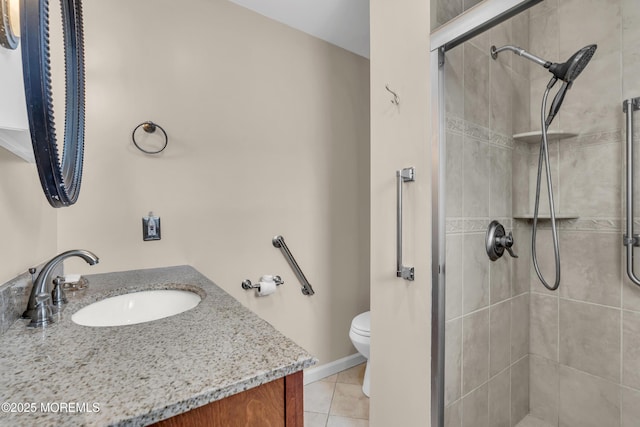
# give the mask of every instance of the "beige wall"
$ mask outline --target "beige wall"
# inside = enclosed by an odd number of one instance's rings
[[[58,251],[80,246],[95,251],[102,259],[98,266],[89,268],[77,259],[66,263],[66,271],[101,272],[190,263],[232,295],[326,363],[356,352],[347,336],[352,317],[369,308],[369,61],[225,1],[192,0],[186,5],[168,1],[88,1],[84,3],[86,34],[87,83],[87,127],[86,166],[82,193],[76,206],[59,211]],[[129,137],[133,128],[146,119],[160,123],[170,136],[169,144],[164,153],[152,157],[136,150]],[[279,250],[272,247],[271,238],[282,233],[317,294],[309,298],[301,294],[300,285]],[[280,274],[286,282],[274,296],[259,298],[239,286],[243,279],[257,280],[262,274]],[[162,241],[142,242],[141,217],[151,210],[162,217]]]
[[[371,382],[371,410],[370,419],[372,427],[401,426],[425,426],[430,424],[430,318],[431,309],[430,223],[429,58],[429,2],[372,0],[370,4],[371,34],[371,308],[372,315]],[[405,264],[416,266],[416,280],[410,283],[395,277],[396,220],[395,215],[396,194],[395,171],[408,166],[416,167],[416,181],[405,186]],[[391,96],[385,89],[386,83],[399,94],[401,104],[397,107],[390,103]]]
[[[48,204],[42,194],[35,165],[27,162],[0,147],[0,235],[2,239],[0,246],[0,285],[38,264],[56,252],[56,213]],[[0,127],[13,128],[26,127],[26,115],[24,95],[20,96],[22,90],[21,75],[20,51],[0,49]]]
[[[0,149],[0,235],[2,239],[0,246],[0,284],[5,282],[39,264],[56,252],[56,211],[49,206],[41,190],[35,165],[28,163],[4,149]]]

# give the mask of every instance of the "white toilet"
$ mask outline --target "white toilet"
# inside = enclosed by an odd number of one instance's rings
[[[362,390],[365,395],[369,397],[370,383],[369,369],[370,347],[370,311],[367,311],[356,316],[352,321],[349,333],[349,336],[354,346],[358,351],[361,354],[367,359]]]

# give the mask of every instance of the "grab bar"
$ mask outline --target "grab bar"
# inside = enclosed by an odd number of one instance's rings
[[[412,167],[396,171],[397,183],[397,260],[396,277],[410,281],[414,281],[414,268],[403,266],[402,257],[403,259],[402,249],[403,243],[402,231],[403,191],[403,182],[413,182],[415,179],[415,169]]]
[[[302,294],[310,296],[316,294],[299,266],[295,260],[292,254],[286,244],[282,236],[278,235],[273,238],[272,241],[273,246],[280,249],[294,271],[294,272],[300,281],[302,286]]]
[[[626,233],[623,237],[623,244],[627,249],[626,254],[627,270],[627,274],[633,283],[640,286],[640,281],[634,271],[634,257],[633,250],[634,246],[640,246],[640,235],[634,233],[634,211],[634,184],[633,180],[634,174],[634,166],[633,161],[634,157],[633,136],[634,132],[633,115],[634,111],[640,110],[640,97],[630,99],[623,101],[623,111],[626,115],[626,161],[627,165],[626,176]]]

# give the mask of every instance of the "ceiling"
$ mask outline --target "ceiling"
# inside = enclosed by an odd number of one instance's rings
[[[343,48],[364,57],[369,57],[369,0],[229,0],[235,3],[277,21]]]

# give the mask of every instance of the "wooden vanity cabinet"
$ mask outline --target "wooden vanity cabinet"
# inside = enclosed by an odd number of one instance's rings
[[[165,420],[152,425],[155,427],[303,427],[304,422],[303,405],[303,371],[295,373],[262,385],[211,403]]]

